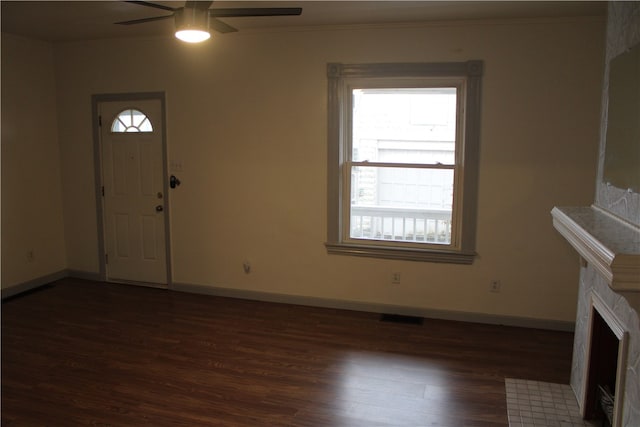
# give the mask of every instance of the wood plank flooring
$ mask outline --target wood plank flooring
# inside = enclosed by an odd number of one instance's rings
[[[70,426],[74,425],[123,426],[328,426],[332,427],[429,426],[508,426],[504,378],[509,377],[568,384],[571,360],[572,334],[568,333],[425,319],[423,325],[380,323],[378,314],[231,299],[66,278],[47,288],[2,303],[2,426]]]

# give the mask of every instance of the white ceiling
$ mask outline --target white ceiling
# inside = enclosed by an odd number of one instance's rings
[[[598,1],[215,1],[211,7],[303,7],[302,16],[247,18],[225,18],[221,20],[241,30],[281,27],[297,27],[335,25],[402,23],[456,20],[527,18],[580,16],[605,16],[607,3]],[[171,19],[130,26],[114,25],[113,22],[165,15],[170,12],[119,1],[3,1],[1,3],[1,31],[48,41],[68,41],[88,39],[167,35],[172,34],[173,23]],[[157,3],[180,8],[185,2],[159,1]]]

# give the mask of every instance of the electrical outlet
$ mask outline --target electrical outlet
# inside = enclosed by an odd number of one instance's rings
[[[499,293],[501,289],[501,282],[498,280],[492,280],[490,283],[490,292],[497,293]]]
[[[33,249],[29,249],[26,253],[26,258],[27,262],[31,263],[35,261],[35,254]]]
[[[249,261],[248,260],[243,262],[243,269],[245,273],[245,274],[249,274],[251,271],[251,265]]]
[[[401,273],[399,272],[393,272],[391,276],[391,284],[396,284],[396,285],[401,283]]]

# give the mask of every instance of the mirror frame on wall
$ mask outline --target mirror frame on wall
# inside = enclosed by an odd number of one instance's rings
[[[611,60],[609,66],[608,106],[605,155],[603,173],[603,179],[606,184],[630,191],[640,193],[640,44],[637,44]]]

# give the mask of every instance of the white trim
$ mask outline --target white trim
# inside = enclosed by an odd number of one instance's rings
[[[640,242],[640,230],[595,206],[574,208],[556,207],[551,211],[554,226],[565,239],[573,246],[576,251],[602,275],[614,291],[640,292],[640,253],[638,245],[629,247],[619,246],[625,242]],[[622,239],[616,243],[615,238]]]
[[[69,275],[67,270],[62,270],[57,272],[56,272],[20,283],[5,287],[0,290],[1,299],[9,298],[17,295],[21,293],[27,292],[46,285],[52,282],[68,277]]]
[[[327,238],[325,245],[329,254],[335,254],[421,261],[472,264],[475,257],[477,202],[478,162],[480,135],[480,104],[483,63],[480,59],[463,62],[420,63],[379,63],[357,64],[327,63],[328,92],[327,175]],[[454,197],[452,209],[452,230],[451,243],[444,245],[427,242],[418,244],[395,241],[382,241],[350,238],[350,169],[355,163],[351,162],[351,129],[352,99],[349,95],[354,88],[390,87],[413,87],[422,82],[426,86],[455,86],[458,90],[456,138],[456,164],[454,168]]]
[[[129,101],[133,103],[139,101],[158,101],[160,105],[160,127],[154,126],[155,131],[161,132],[163,181],[164,207],[164,224],[166,268],[166,287],[170,287],[173,275],[172,270],[170,213],[170,197],[168,177],[169,168],[168,161],[166,95],[165,91],[155,92],[111,93],[96,94],[92,95],[92,115],[94,162],[94,173],[98,240],[99,274],[99,281],[107,281],[106,254],[106,248],[103,211],[104,207],[102,192],[103,183],[102,168],[102,152],[101,129],[99,121],[100,111],[100,105],[104,103]],[[110,123],[105,125],[110,129]]]
[[[584,384],[581,398],[579,402],[581,414],[584,418],[586,409],[586,399],[588,391],[590,361],[591,355],[593,328],[593,314],[596,310],[619,341],[618,348],[618,356],[616,374],[615,399],[612,423],[612,427],[622,427],[624,397],[629,333],[617,317],[599,295],[592,291],[590,295],[590,304],[588,326],[587,334],[588,340],[586,347],[586,357],[583,369]]]
[[[167,289],[169,288],[168,284],[160,283],[144,282],[131,280],[118,279],[110,278],[105,281],[108,283],[121,284],[126,285],[130,285],[160,289]]]
[[[341,218],[342,244],[360,246],[373,249],[370,255],[380,256],[374,252],[376,247],[391,247],[399,250],[417,248],[438,252],[443,251],[461,252],[462,212],[460,206],[463,200],[463,188],[461,184],[464,169],[465,119],[467,92],[467,76],[435,76],[423,75],[398,77],[390,66],[391,75],[387,70],[383,73],[364,77],[345,77],[341,79],[342,90],[343,116],[341,124],[342,154],[344,158],[342,180],[343,210]],[[381,89],[433,89],[435,88],[455,88],[456,100],[456,120],[454,146],[454,164],[450,165],[404,163],[400,162],[353,161],[353,94],[354,90]],[[451,220],[452,225],[449,244],[440,244],[433,242],[408,242],[394,239],[388,240],[366,239],[351,236],[352,223],[351,204],[352,185],[351,178],[353,169],[357,167],[422,169],[444,169],[453,171],[452,184],[453,190]],[[398,70],[403,68],[399,63]]]
[[[67,270],[67,275],[66,277],[79,279],[91,281],[99,281],[97,282],[103,281],[101,278],[100,273],[96,272],[90,272],[78,270]]]
[[[509,326],[570,332],[574,331],[574,322],[545,319],[540,319],[479,313],[411,307],[376,303],[282,294],[248,290],[244,290],[203,285],[176,282],[169,284],[169,291],[175,291],[206,295],[271,302],[358,311],[374,313],[390,313],[436,319]],[[64,278],[75,278],[99,282],[104,282],[100,278],[100,273],[71,270],[64,270],[34,280],[2,289],[2,299],[43,286]]]
[[[546,319],[540,319],[479,313],[434,309],[367,302],[334,299],[297,295],[281,294],[259,291],[236,289],[197,284],[178,283],[174,282],[170,289],[175,291],[225,297],[290,304],[376,313],[388,313],[436,319],[509,326],[570,332],[574,331],[574,322]]]
[[[66,269],[17,284],[11,285],[1,289],[1,298],[3,299],[12,297],[50,284],[56,281],[67,278],[74,278],[92,281],[102,281],[99,273],[90,272]]]
[[[174,291],[216,296],[271,302],[302,305],[325,308],[330,308],[377,313],[388,313],[423,317],[428,318],[529,328],[573,332],[574,328],[574,322],[546,319],[540,319],[521,317],[424,308],[365,302],[273,293],[257,291],[236,289],[194,284],[180,283],[169,284],[169,290]],[[75,270],[63,270],[46,276],[2,289],[2,299],[43,286],[64,278],[75,278],[99,282],[104,282],[100,278],[100,273]]]

